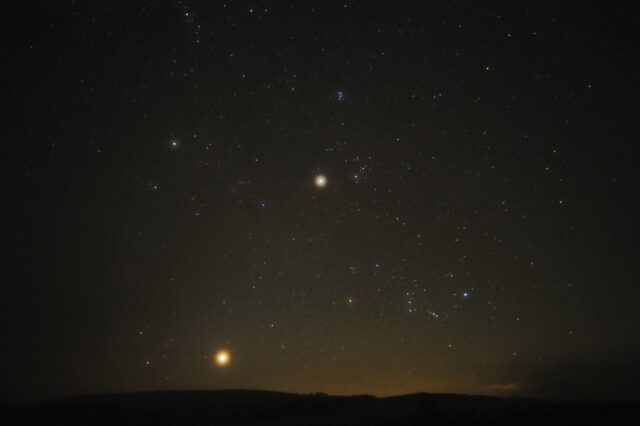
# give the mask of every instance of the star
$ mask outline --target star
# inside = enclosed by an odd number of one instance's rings
[[[215,357],[215,362],[218,366],[223,367],[227,366],[230,363],[231,357],[230,353],[226,350],[223,349],[216,352]]]
[[[316,187],[321,188],[322,188],[326,187],[327,183],[327,179],[326,176],[320,174],[315,177],[315,183]]]

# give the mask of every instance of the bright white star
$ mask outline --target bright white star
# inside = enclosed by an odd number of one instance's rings
[[[322,175],[317,175],[315,179],[315,185],[319,188],[324,188],[327,184],[327,180],[326,176]]]

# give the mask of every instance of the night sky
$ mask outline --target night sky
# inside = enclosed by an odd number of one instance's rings
[[[601,4],[533,1],[476,2],[286,1],[182,1],[80,1],[20,2],[6,6],[4,69],[9,75],[3,90],[3,269],[1,307],[0,396],[4,399],[45,398],[77,393],[180,389],[250,388],[309,393],[394,395],[421,391],[563,398],[640,398],[640,292],[637,155],[633,152],[639,133],[638,48],[634,41],[640,21],[638,8]]]

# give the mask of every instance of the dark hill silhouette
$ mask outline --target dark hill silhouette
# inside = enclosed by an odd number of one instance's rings
[[[1,407],[0,424],[7,425],[21,424],[102,425],[340,425],[561,425],[603,425],[640,424],[640,402],[616,402],[580,403],[558,402],[530,399],[513,399],[493,397],[421,393],[394,397],[380,398],[366,395],[356,396],[328,396],[324,394],[304,395],[275,392],[243,390],[222,390],[218,391],[171,391],[139,393],[86,395],[59,399],[45,402],[5,405]]]

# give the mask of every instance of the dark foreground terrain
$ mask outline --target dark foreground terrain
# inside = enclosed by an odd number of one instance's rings
[[[599,425],[640,424],[640,403],[563,403],[535,400],[436,394],[417,394],[385,398],[366,396],[343,397],[320,395],[302,395],[262,391],[229,390],[225,391],[175,391],[144,393],[87,395],[37,403],[5,405],[0,407],[0,424],[122,425],[378,425],[405,425],[409,424],[442,425]]]

